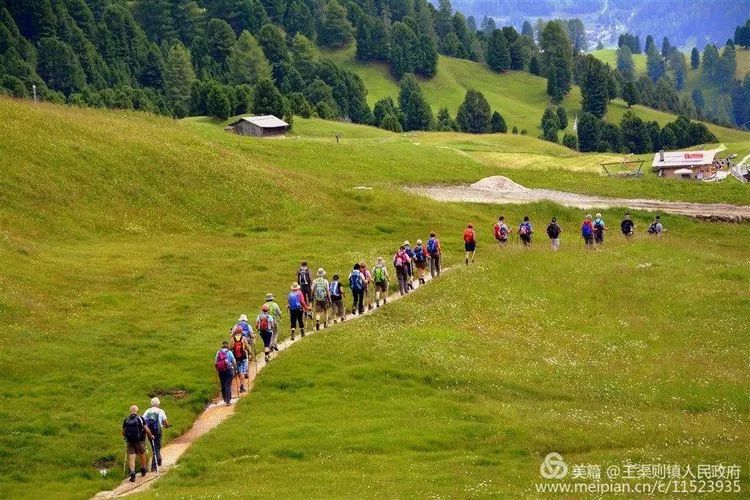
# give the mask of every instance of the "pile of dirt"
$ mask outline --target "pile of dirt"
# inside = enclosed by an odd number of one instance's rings
[[[477,189],[484,189],[508,192],[522,192],[529,191],[529,189],[516,183],[508,178],[503,176],[491,176],[493,177],[488,177],[472,184],[471,187]]]

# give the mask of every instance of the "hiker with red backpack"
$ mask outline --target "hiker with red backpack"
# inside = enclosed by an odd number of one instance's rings
[[[301,336],[305,337],[305,331],[304,316],[305,312],[308,308],[308,304],[304,295],[301,291],[301,286],[296,282],[291,285],[291,290],[287,297],[287,307],[290,313],[291,331],[291,340],[295,340],[295,331],[296,327],[300,327]]]
[[[463,237],[465,249],[465,261],[466,265],[469,265],[469,260],[471,257],[471,262],[474,263],[474,258],[476,247],[476,234],[473,228],[473,224],[468,224],[467,228],[463,233]]]
[[[417,271],[418,282],[421,284],[425,284],[425,276],[427,260],[429,259],[429,255],[426,248],[424,247],[421,239],[418,239],[415,246],[413,250],[414,254],[413,260]]]
[[[312,303],[312,286],[311,288],[312,280],[311,273],[306,261],[302,261],[300,267],[297,272],[297,282],[300,286],[300,289],[306,300],[308,304]],[[308,317],[312,318],[311,312],[308,312]]]
[[[594,226],[591,214],[587,214],[582,224],[581,229],[581,234],[584,241],[586,247],[593,249],[594,247]]]
[[[431,232],[427,244],[427,250],[430,256],[430,269],[431,277],[434,278],[440,275],[441,269],[441,265],[442,251],[440,242],[435,232]]]
[[[349,287],[352,293],[353,301],[352,314],[364,314],[364,296],[365,284],[363,276],[360,269],[361,267],[359,263],[355,263],[353,269],[348,278],[349,283]]]
[[[248,369],[250,354],[250,349],[247,338],[243,334],[243,329],[239,326],[234,327],[230,341],[231,350],[236,363],[236,369],[235,378],[239,378],[239,392],[245,392],[244,380],[249,378]]]
[[[414,289],[413,284],[414,252],[410,245],[409,241],[405,240],[403,244],[404,250],[408,257],[407,268],[407,283],[408,289],[412,290]]]
[[[216,354],[214,364],[220,381],[222,398],[227,406],[231,406],[232,392],[232,383],[234,376],[234,372],[236,368],[236,361],[227,341],[223,341],[221,349]]]
[[[269,312],[269,307],[267,303],[262,305],[261,312],[256,319],[256,328],[263,341],[265,358],[267,364],[271,358],[271,342],[273,334],[274,317]]]
[[[383,304],[387,303],[388,281],[389,280],[387,268],[384,263],[384,259],[382,257],[378,257],[376,266],[374,267],[372,272],[375,289],[375,295],[376,307],[380,307],[381,293],[383,297]]]
[[[504,216],[500,216],[497,223],[494,225],[493,232],[496,241],[501,248],[507,244],[508,238],[510,231],[508,227],[504,221]]]
[[[518,232],[520,239],[525,247],[529,247],[532,243],[533,227],[530,221],[529,216],[524,216],[523,222],[519,226]]]
[[[400,295],[403,295],[409,293],[408,284],[408,270],[407,266],[409,258],[403,245],[402,245],[394,256],[393,260],[393,264],[396,270],[397,277]]]
[[[146,475],[147,471],[146,446],[145,439],[153,439],[153,436],[144,419],[138,414],[139,410],[137,405],[130,406],[130,415],[123,421],[122,428],[122,435],[126,443],[126,450],[128,462],[130,478],[130,482],[135,482],[136,478],[135,465],[135,457],[138,455],[141,467],[140,471],[142,477]]]
[[[330,302],[329,282],[325,277],[326,274],[324,268],[319,268],[317,272],[317,277],[312,284],[312,290],[314,302],[314,307],[316,324],[315,327],[316,331],[320,329],[320,324],[321,314],[324,315],[323,326],[327,328],[328,318],[328,310]]]

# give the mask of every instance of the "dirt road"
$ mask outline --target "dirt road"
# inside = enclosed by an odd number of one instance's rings
[[[750,220],[750,205],[740,206],[725,204],[708,204],[642,199],[611,198],[544,189],[526,188],[503,176],[493,176],[481,180],[471,185],[410,187],[404,188],[410,192],[430,197],[439,201],[454,202],[471,202],[501,204],[522,204],[543,201],[550,201],[565,206],[583,209],[606,209],[612,207],[626,207],[631,209],[674,214],[706,219],[729,221]],[[750,200],[750,190],[747,198]]]

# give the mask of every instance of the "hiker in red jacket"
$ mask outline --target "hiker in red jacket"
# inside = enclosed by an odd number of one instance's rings
[[[472,224],[469,224],[463,234],[463,238],[465,245],[465,262],[468,266],[470,257],[473,264],[476,246],[476,235]]]

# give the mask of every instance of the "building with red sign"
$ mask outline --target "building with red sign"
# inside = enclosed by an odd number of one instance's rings
[[[719,152],[716,150],[702,151],[689,151],[667,152],[661,151],[655,154],[652,164],[652,171],[658,172],[659,176],[683,178],[689,179],[694,178],[700,179],[714,174],[716,169],[714,162],[715,155]]]

